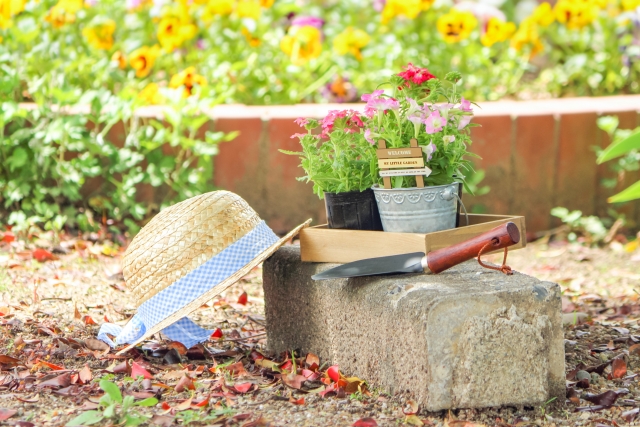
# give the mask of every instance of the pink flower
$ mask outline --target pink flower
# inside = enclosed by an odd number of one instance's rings
[[[297,133],[295,134],[293,134],[290,138],[292,139],[297,138],[301,139],[309,134]]]
[[[462,117],[461,115],[458,125],[458,130],[460,130],[466,127],[471,121],[473,117],[472,115],[463,115]]]
[[[430,161],[433,155],[433,154],[437,149],[437,147],[432,143],[428,144],[430,145],[424,146],[423,145],[422,150],[427,156],[427,161]]]
[[[451,143],[455,141],[455,136],[453,135],[446,135],[442,138],[446,145],[447,144]]]
[[[406,80],[405,86],[409,86],[409,82],[413,82],[413,83],[418,85],[423,83],[431,79],[435,78],[435,76],[431,74],[427,68],[423,68],[415,66],[410,62],[405,68],[405,70],[397,75],[401,77]]]
[[[364,133],[364,136],[367,141],[371,144],[373,145],[376,143],[371,134],[371,130],[370,129],[366,129]]]
[[[364,94],[361,96],[361,100],[367,102],[371,99],[377,98],[385,92],[382,90],[375,90],[373,93],[369,94]]]
[[[311,26],[321,30],[325,23],[325,22],[322,18],[311,16],[295,16],[291,22],[291,26]]]
[[[463,97],[462,96],[460,110],[467,112],[472,112],[473,110],[471,106],[471,102]]]
[[[303,127],[309,123],[308,119],[304,118],[298,118],[293,121],[301,127]]]
[[[358,115],[355,111],[351,117],[351,120],[356,126],[361,128],[364,127],[364,124],[362,120],[359,115]]]
[[[426,132],[429,134],[433,134],[442,131],[445,122],[444,118],[440,114],[438,110],[432,112],[429,116],[424,122],[426,126]]]

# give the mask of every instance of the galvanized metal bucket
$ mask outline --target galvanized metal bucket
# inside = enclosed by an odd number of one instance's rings
[[[455,228],[456,224],[458,192],[459,186],[457,182],[451,184],[418,188],[409,188],[387,189],[375,185],[372,187],[378,207],[383,228],[387,232],[426,233]]]

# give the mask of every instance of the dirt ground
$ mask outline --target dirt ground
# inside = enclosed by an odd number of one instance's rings
[[[508,265],[518,271],[561,284],[563,291],[567,385],[567,401],[534,407],[461,410],[433,413],[422,412],[407,396],[393,396],[366,384],[366,378],[355,379],[311,355],[297,354],[270,355],[263,350],[266,342],[260,268],[253,271],[238,284],[197,311],[194,320],[211,329],[219,328],[218,337],[188,351],[176,343],[155,342],[120,357],[95,339],[100,324],[107,321],[124,324],[135,312],[120,270],[122,248],[94,239],[65,239],[61,242],[45,237],[28,244],[18,240],[0,244],[0,425],[33,426],[61,426],[89,410],[108,417],[94,425],[175,425],[246,426],[389,426],[410,425],[457,426],[488,425],[492,426],[559,425],[612,426],[635,424],[640,406],[640,323],[640,250],[617,243],[598,249],[564,243],[535,243],[509,254]],[[125,397],[126,405],[105,403],[101,384],[113,383]],[[125,408],[131,401],[148,405]]]

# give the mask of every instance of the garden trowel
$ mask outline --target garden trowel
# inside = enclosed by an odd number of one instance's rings
[[[428,253],[418,252],[360,260],[342,265],[312,276],[314,280],[355,277],[395,273],[423,273],[437,274],[458,264],[486,253],[505,248],[520,242],[520,231],[514,222],[506,222],[482,234],[446,248],[439,249]],[[506,269],[510,270],[503,263],[503,267],[499,269],[508,274]]]

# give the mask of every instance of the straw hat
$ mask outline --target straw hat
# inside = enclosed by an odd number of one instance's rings
[[[247,274],[310,223],[310,219],[298,226],[282,238],[278,238],[250,206],[239,195],[226,191],[215,191],[194,197],[164,209],[141,230],[128,247],[123,259],[123,274],[138,308],[138,312],[123,329],[115,325],[103,324],[98,337],[114,346],[107,334],[116,335],[117,344],[130,343],[121,353],[161,331],[170,338],[181,342],[187,346],[206,340],[211,332],[201,328],[185,317],[206,302],[226,289]]]

